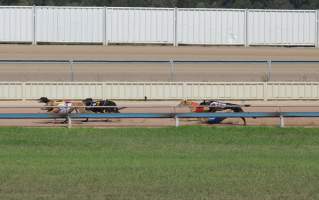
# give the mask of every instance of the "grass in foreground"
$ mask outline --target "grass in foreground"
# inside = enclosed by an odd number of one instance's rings
[[[319,199],[319,129],[287,128],[288,129],[270,128],[238,127],[222,128],[196,127],[181,127],[183,128],[133,129],[76,129],[14,128],[0,128],[0,199],[22,199],[26,200],[45,199],[92,199],[96,200],[113,199],[245,199]]]

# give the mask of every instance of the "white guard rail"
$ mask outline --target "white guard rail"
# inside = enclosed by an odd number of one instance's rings
[[[43,96],[55,99],[82,99],[90,97],[100,99],[106,98],[111,99],[136,100],[144,99],[146,97],[150,100],[166,100],[189,99],[213,99],[236,100],[319,100],[319,82],[0,82],[0,100],[8,100],[37,99]]]

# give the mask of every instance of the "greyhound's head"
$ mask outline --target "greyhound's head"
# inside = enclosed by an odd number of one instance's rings
[[[91,106],[93,102],[93,99],[91,98],[87,98],[81,101],[86,105],[84,106]]]
[[[50,100],[46,97],[42,97],[38,100],[40,104],[41,103],[46,103],[47,104]]]
[[[194,103],[190,100],[184,99],[181,101],[180,102],[177,106],[179,107],[188,106],[192,106],[192,103]]]

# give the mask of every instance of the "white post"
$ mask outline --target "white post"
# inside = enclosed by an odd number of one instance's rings
[[[103,10],[103,21],[102,19],[103,25],[103,31],[102,29],[103,35],[103,45],[107,46],[108,45],[107,32],[107,7],[104,7]]]
[[[282,114],[280,116],[280,128],[284,128],[285,127],[284,118]]]
[[[176,48],[178,45],[178,8],[175,7],[174,10],[174,20],[173,24],[174,28],[174,33],[173,31],[174,37],[173,35],[174,42],[173,44]]]
[[[36,45],[37,44],[36,33],[36,7],[37,6],[33,5],[32,10],[32,45]]]
[[[70,65],[70,81],[73,82],[74,81],[74,77],[73,64],[73,60],[71,60],[69,61]]]
[[[175,81],[175,73],[176,73],[174,61],[173,59],[170,59],[170,68],[171,66],[170,75],[171,75],[170,80],[171,82]]]
[[[68,122],[68,128],[72,128],[72,121],[70,116],[68,114],[67,118]]]
[[[179,127],[180,125],[179,118],[177,117],[175,117],[175,127]]]
[[[315,41],[316,39],[315,43],[315,47],[318,48],[319,48],[319,34],[318,36],[319,32],[319,23],[318,25],[319,21],[319,10],[316,10],[316,19],[315,28],[316,26],[315,31],[316,36],[315,34]]]
[[[249,47],[249,34],[248,34],[249,32],[248,25],[249,27],[248,22],[249,15],[249,11],[247,8],[245,11],[245,20],[244,27],[245,25],[244,30],[244,45],[245,47]]]
[[[263,100],[266,101],[268,100],[268,82],[264,82],[263,85],[263,91],[264,89],[263,94]]]
[[[268,69],[267,76],[267,82],[271,81],[272,67],[272,62],[273,61],[269,60],[267,62]]]

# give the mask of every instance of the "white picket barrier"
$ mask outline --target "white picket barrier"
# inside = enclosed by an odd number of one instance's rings
[[[6,100],[37,99],[43,96],[56,99],[83,99],[89,97],[99,99],[104,98],[130,100],[140,100],[146,97],[150,100],[167,100],[190,99],[213,99],[236,100],[319,100],[319,82],[0,82],[0,100]]]

